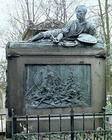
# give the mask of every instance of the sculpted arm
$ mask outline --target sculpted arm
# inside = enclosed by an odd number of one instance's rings
[[[88,26],[88,33],[96,37],[97,37],[97,34],[95,26],[89,23]]]
[[[62,28],[62,32],[59,34],[58,35],[56,38],[56,40],[57,44],[60,40],[62,40],[63,37],[68,33],[69,33],[72,22],[68,22],[65,26],[66,27]],[[54,40],[54,42],[55,42],[55,41]]]

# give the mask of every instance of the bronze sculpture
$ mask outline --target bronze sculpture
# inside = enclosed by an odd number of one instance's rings
[[[56,29],[47,31],[46,32],[42,32],[36,35],[27,41],[30,42],[34,42],[42,39],[46,39],[50,38],[54,43],[58,43],[62,40],[65,40],[74,41],[78,38],[80,34],[84,33],[83,35],[86,39],[86,42],[88,37],[88,36],[86,38],[86,35],[92,35],[93,37],[93,42],[97,43],[95,36],[96,36],[96,32],[95,28],[90,22],[86,21],[85,17],[87,12],[87,10],[86,6],[82,5],[78,5],[80,6],[77,6],[75,10],[77,19],[75,20],[70,21],[66,24],[64,28],[60,29]],[[90,41],[89,39],[87,40]],[[90,43],[92,42],[88,42]],[[80,42],[80,39],[79,40]]]

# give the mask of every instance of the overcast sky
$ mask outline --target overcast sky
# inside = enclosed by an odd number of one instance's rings
[[[5,33],[8,29],[9,25],[8,20],[9,22],[9,10],[11,10],[11,8],[12,8],[14,4],[14,0],[0,0],[0,35],[4,34],[4,31]],[[5,50],[6,49],[2,48],[1,47],[2,46],[4,45],[1,45],[1,41],[0,43],[0,60],[3,59],[5,59]]]
[[[0,32],[1,30],[0,34],[3,34],[7,31],[10,26],[8,20],[9,22],[9,17],[10,11],[13,11],[15,2],[15,0],[0,0]],[[84,0],[86,1],[81,3],[81,4],[85,4],[87,7],[92,5],[96,5],[97,4],[97,0]],[[5,49],[1,48],[3,49],[0,48],[0,59],[5,58]]]
[[[3,28],[7,27],[9,18],[9,12],[12,8],[13,11],[14,1],[15,0],[0,0],[0,28]]]
[[[10,11],[14,9],[15,0],[0,0],[0,28],[3,28],[8,26],[9,15]],[[84,3],[88,6],[91,5],[89,6],[94,5],[96,5],[97,1],[98,0],[84,0],[86,1],[82,3],[80,4],[84,4]]]

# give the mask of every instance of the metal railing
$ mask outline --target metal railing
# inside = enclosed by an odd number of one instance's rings
[[[90,113],[74,114],[72,111],[71,114],[67,115],[46,115],[28,116],[29,115],[23,116],[14,116],[13,114],[12,121],[12,136],[14,140],[25,140],[23,139],[32,140],[77,140],[112,140],[112,133],[111,126],[111,122],[109,122],[109,118],[112,117],[112,114],[98,113]]]

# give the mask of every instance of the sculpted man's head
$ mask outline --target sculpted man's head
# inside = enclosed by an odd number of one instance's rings
[[[76,16],[79,21],[84,21],[85,20],[85,16],[87,12],[87,9],[85,5],[81,5],[77,6],[75,10],[76,12]]]

